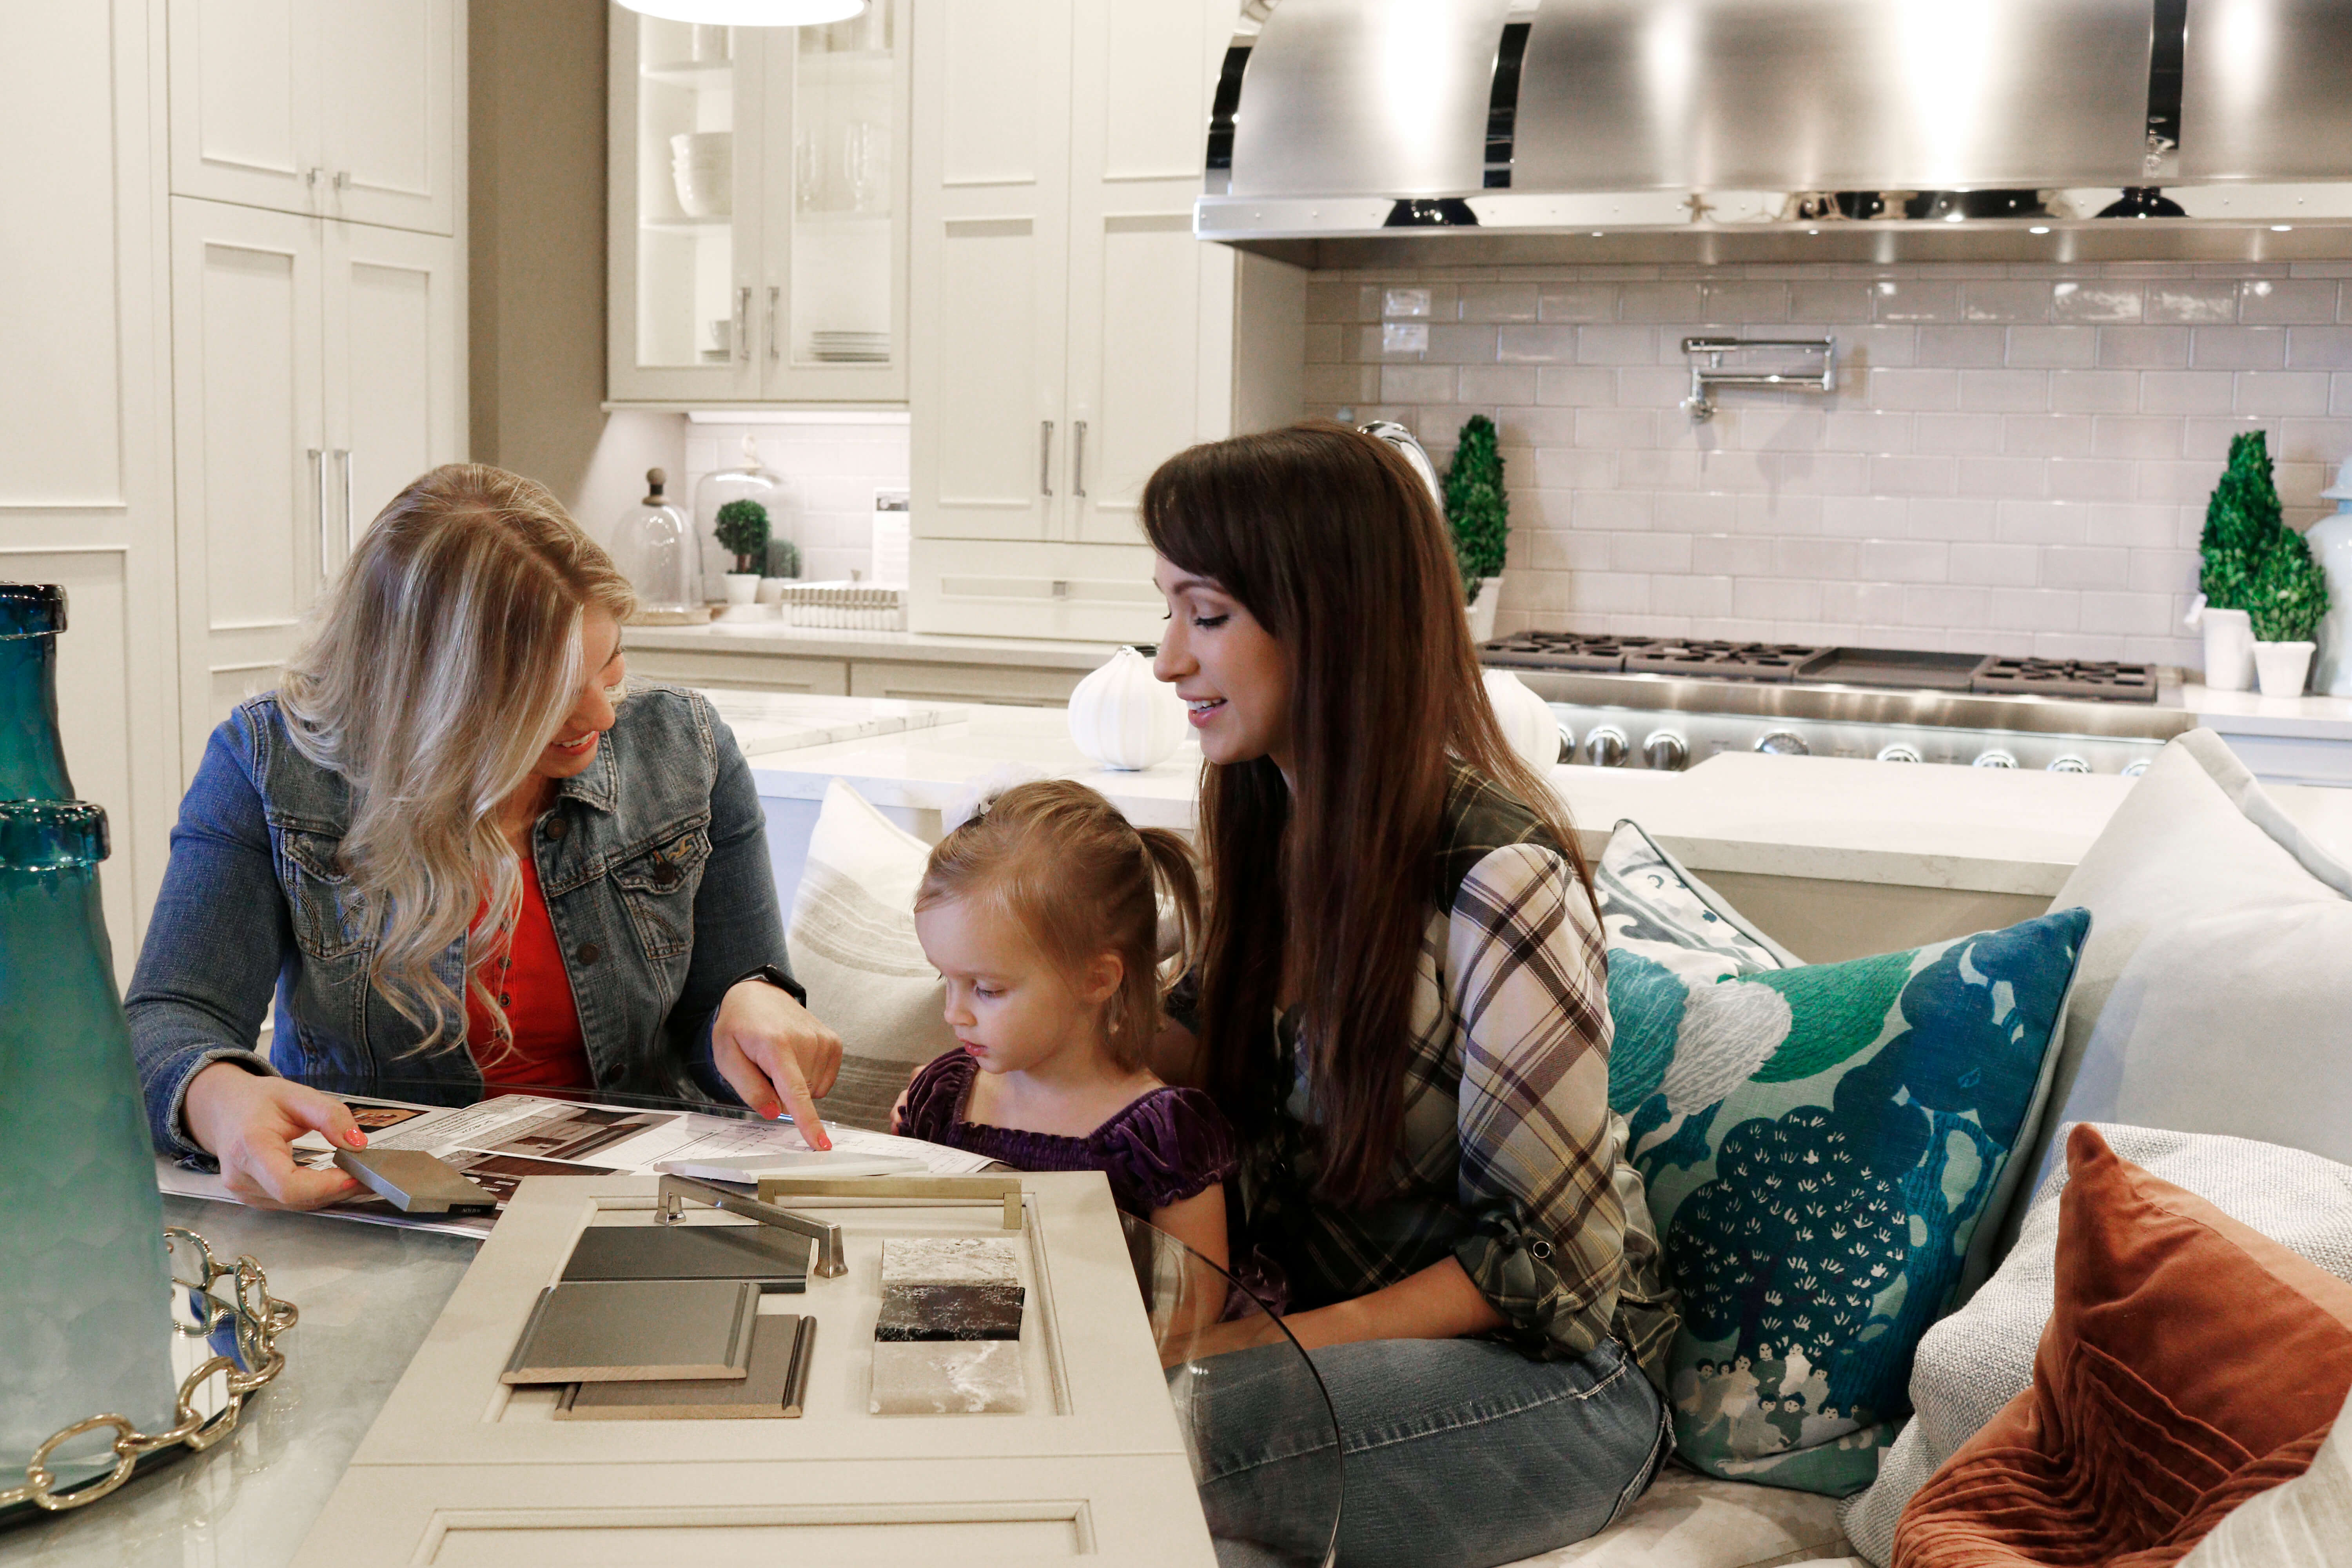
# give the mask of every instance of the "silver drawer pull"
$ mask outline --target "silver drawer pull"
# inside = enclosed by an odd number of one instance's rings
[[[1050,499],[1054,494],[1050,482],[1051,449],[1055,423],[1051,420],[1045,420],[1041,423],[1040,490],[1043,497]]]

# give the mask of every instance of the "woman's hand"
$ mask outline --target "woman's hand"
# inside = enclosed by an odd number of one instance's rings
[[[766,1119],[789,1114],[812,1149],[825,1150],[832,1147],[814,1102],[832,1089],[839,1069],[842,1049],[840,1038],[812,1016],[789,993],[761,979],[750,979],[732,986],[723,998],[712,1026],[713,1060],[719,1073],[749,1108]]]
[[[362,1184],[341,1170],[312,1171],[297,1165],[290,1148],[291,1140],[315,1130],[341,1147],[365,1148],[366,1138],[341,1100],[283,1078],[257,1075],[233,1062],[218,1061],[202,1069],[187,1084],[183,1103],[184,1120],[194,1142],[218,1159],[225,1185],[239,1201],[256,1208],[301,1210],[317,1208],[360,1193]]]

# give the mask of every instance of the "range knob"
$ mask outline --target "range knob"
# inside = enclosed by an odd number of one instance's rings
[[[1623,732],[1614,725],[1595,726],[1588,734],[1585,742],[1587,760],[1594,765],[1608,767],[1623,766],[1629,753],[1629,743]]]
[[[1680,733],[1664,729],[1650,733],[1643,744],[1643,753],[1649,768],[1664,771],[1679,771],[1688,763],[1687,743]]]
[[[1563,721],[1557,722],[1559,740],[1559,749],[1555,758],[1556,763],[1573,763],[1576,753],[1577,743],[1575,734],[1568,723]]]
[[[1888,763],[1918,763],[1924,762],[1921,753],[1913,746],[1903,743],[1892,743],[1882,748],[1876,754],[1876,760]]]
[[[2014,769],[2019,765],[2013,754],[2004,750],[1994,748],[1981,752],[1973,759],[1972,766],[1980,768]]]
[[[1802,736],[1792,731],[1783,729],[1768,731],[1756,742],[1753,750],[1764,754],[1802,756],[1810,754],[1810,746]]]
[[[2127,764],[2120,770],[2122,777],[2136,779],[2145,774],[2150,767],[2150,761],[2141,758]]]
[[[2079,755],[2070,753],[2060,756],[2048,764],[2046,771],[2058,773],[2090,773],[2093,770],[2089,763]]]

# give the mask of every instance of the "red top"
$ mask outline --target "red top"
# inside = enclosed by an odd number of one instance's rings
[[[500,997],[512,1039],[501,1045],[494,1017],[468,991],[467,1044],[486,1079],[486,1087],[592,1089],[593,1081],[568,975],[531,856],[519,856],[522,894],[511,942],[495,950],[480,973],[483,982]],[[477,928],[487,914],[487,904],[477,915]]]

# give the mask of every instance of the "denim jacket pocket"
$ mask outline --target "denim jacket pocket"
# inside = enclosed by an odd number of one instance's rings
[[[340,840],[289,828],[280,836],[285,868],[283,875],[297,943],[307,956],[319,962],[345,958],[366,945],[370,936],[362,900],[352,886],[350,875],[339,863]]]
[[[710,847],[707,829],[697,826],[618,865],[611,874],[648,960],[673,960],[691,952],[694,901]]]

